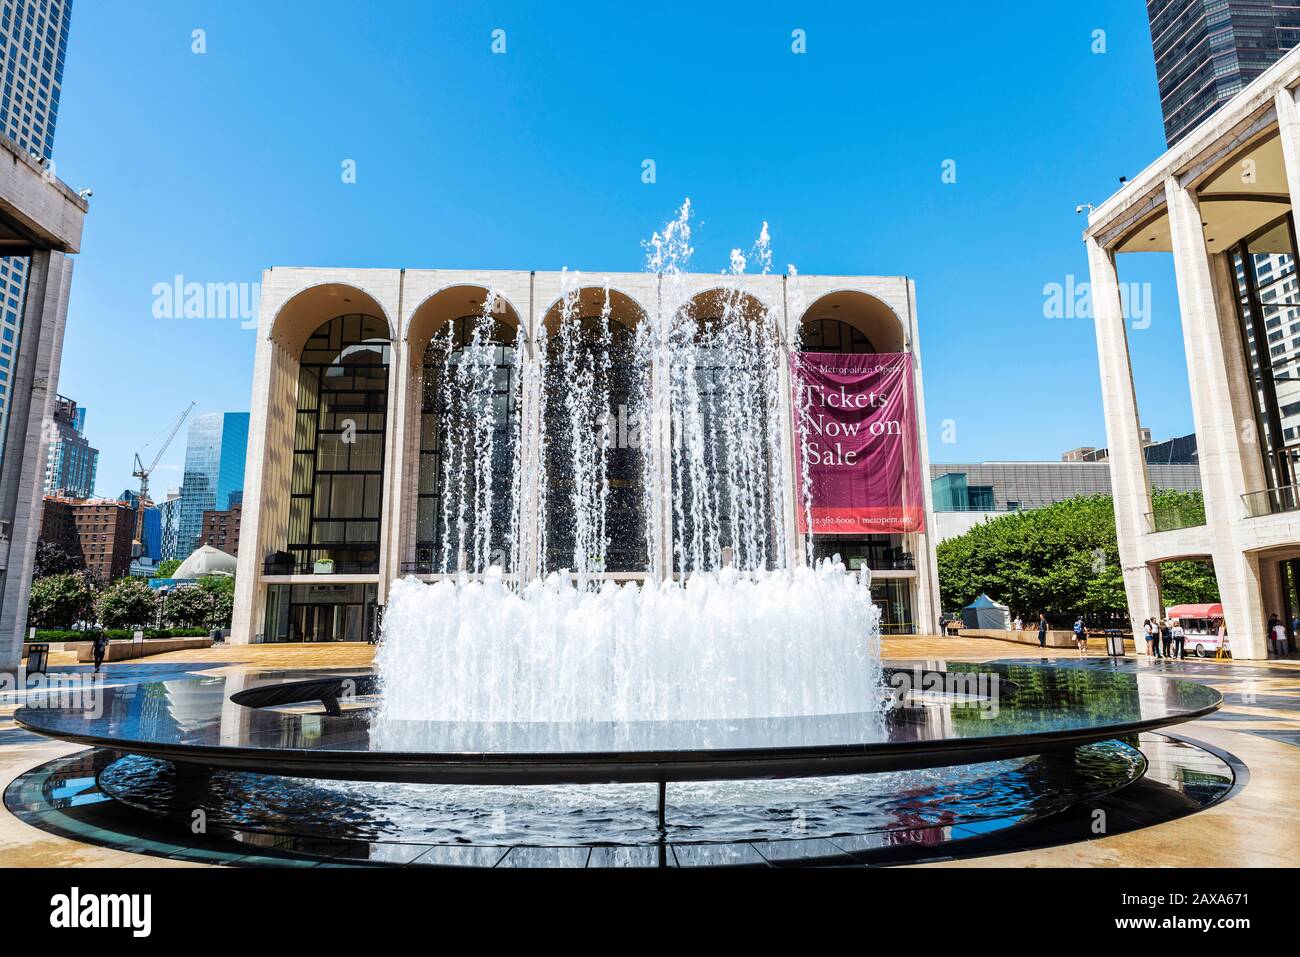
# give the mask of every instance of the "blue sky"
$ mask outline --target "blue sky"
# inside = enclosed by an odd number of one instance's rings
[[[131,453],[158,438],[191,398],[203,411],[248,410],[254,334],[233,320],[155,319],[152,288],[178,274],[197,282],[256,282],[270,265],[636,270],[644,266],[640,244],[689,195],[698,211],[695,268],[721,271],[733,246],[749,247],[764,220],[770,221],[776,261],[806,273],[905,274],[916,279],[933,462],[1056,458],[1069,447],[1104,443],[1093,328],[1088,320],[1044,318],[1044,284],[1087,279],[1077,203],[1099,203],[1165,149],[1144,3],[1136,0],[1087,3],[749,4],[222,2],[76,0],[54,153],[60,178],[95,191],[74,279],[60,390],[88,407],[88,435],[101,451],[98,491],[112,495],[131,485]],[[1152,284],[1151,327],[1130,334],[1144,423],[1162,438],[1192,429],[1170,256],[1126,257],[1120,278]],[[183,435],[152,480],[157,493],[180,483]],[[807,53],[791,53],[791,30],[806,30]],[[506,30],[506,54],[491,53],[491,32]],[[656,161],[657,183],[640,181],[645,158]],[[342,183],[341,163],[356,161],[357,182]],[[942,183],[943,163],[956,160],[957,183]],[[1092,53],[1094,29],[1106,31],[1106,53]],[[956,423],[956,443],[941,442],[943,420]],[[195,29],[206,31],[206,53],[191,52]]]

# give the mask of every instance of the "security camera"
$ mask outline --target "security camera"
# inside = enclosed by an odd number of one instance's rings
[[[93,189],[87,188],[79,190],[77,194],[80,198],[85,199],[91,198],[93,195]]]
[[[1075,211],[1077,215],[1083,213],[1085,209],[1090,213],[1094,211],[1094,208],[1092,204],[1085,203],[1076,206]]]

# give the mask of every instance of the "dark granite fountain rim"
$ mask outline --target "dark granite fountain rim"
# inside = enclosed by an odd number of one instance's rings
[[[95,717],[78,708],[23,707],[14,715],[17,724],[45,736],[164,759],[194,768],[252,770],[291,776],[353,780],[453,784],[541,784],[624,783],[823,776],[948,766],[1017,758],[1161,728],[1207,715],[1221,707],[1221,695],[1202,684],[1157,677],[1135,709],[1100,720],[1084,712],[1082,699],[1060,699],[1068,721],[1031,730],[968,736],[934,736],[928,726],[907,725],[907,738],[786,745],[578,749],[558,751],[528,750],[369,750],[368,713],[353,711],[334,716],[244,708],[236,729],[230,729],[223,678],[198,677],[181,681],[104,689],[103,715]],[[832,716],[813,719],[761,719],[759,728],[743,728],[750,735],[787,731],[800,721],[829,727],[830,721],[863,716]],[[1106,689],[1137,696],[1137,677],[1124,671],[1091,676]],[[744,722],[685,722],[681,731],[733,734]],[[173,694],[197,689],[201,700],[177,702],[172,714]],[[1017,709],[1018,690],[999,697],[998,706]],[[1032,664],[1053,681],[1067,670]],[[340,684],[370,675],[333,675]],[[672,723],[653,723],[660,732],[675,730]],[[1013,666],[983,665],[997,674]]]

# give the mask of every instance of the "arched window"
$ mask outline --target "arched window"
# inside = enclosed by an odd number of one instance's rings
[[[385,321],[369,315],[345,315],[329,320],[311,335],[301,355],[294,435],[294,449],[287,547],[298,573],[310,573],[317,562],[332,561],[335,573],[373,573],[378,572],[386,423],[391,347]]]
[[[783,560],[786,546],[781,518],[787,505],[787,488],[781,472],[781,419],[779,393],[780,344],[777,321],[770,311],[754,298],[727,290],[699,295],[682,310],[693,322],[681,324],[684,348],[674,353],[668,374],[672,411],[671,445],[673,569],[681,574],[718,568],[728,560],[742,570],[772,568]]]
[[[423,360],[415,561],[418,572],[455,573],[462,548],[466,553],[468,569],[472,571],[494,564],[509,570],[510,557],[506,536],[511,524],[515,418],[518,388],[514,328],[500,320],[493,320],[486,340],[491,351],[491,522],[489,555],[474,555],[478,529],[476,484],[479,470],[466,456],[473,456],[477,434],[475,398],[456,374],[472,344],[481,316],[465,316],[452,320],[427,346]]]
[[[547,339],[544,434],[547,476],[544,530],[546,571],[580,567],[599,573],[644,572],[647,568],[644,509],[644,483],[638,396],[642,371],[637,363],[633,330],[614,317],[608,321],[608,339],[600,317],[576,319],[577,329],[568,341],[558,332]],[[584,557],[576,553],[579,524],[575,506],[575,463],[584,453],[590,457],[588,488],[592,492],[587,545],[593,553]],[[590,408],[575,410],[582,420],[575,440],[572,401],[578,397],[573,387],[575,381],[585,382],[602,395],[593,395]],[[599,507],[599,481],[590,481],[598,472],[602,451],[607,492],[602,516]]]
[[[802,326],[800,347],[802,351],[811,352],[850,354],[869,354],[877,351],[871,342],[860,330],[845,322],[835,319],[824,318],[807,321]]]

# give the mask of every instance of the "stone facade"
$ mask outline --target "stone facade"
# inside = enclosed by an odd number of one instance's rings
[[[329,576],[333,584],[373,586],[382,606],[390,582],[401,575],[414,546],[423,354],[431,338],[445,322],[470,312],[490,287],[502,300],[501,318],[513,326],[524,323],[531,343],[564,293],[565,274],[554,272],[451,270],[274,268],[264,272],[252,392],[233,641],[256,642],[262,629],[269,585],[321,586],[322,577],[267,562],[287,548],[294,419],[300,357],[308,337],[330,318],[353,313],[372,315],[386,321],[392,337],[378,571],[372,574],[338,573]],[[921,473],[929,475],[914,283],[904,277],[843,277],[758,275],[738,279],[740,289],[776,312],[788,343],[796,341],[800,322],[813,318],[818,309],[847,308],[826,318],[849,316],[858,308],[877,352],[905,351],[914,354]],[[585,294],[608,287],[619,308],[633,317],[680,306],[664,298],[705,296],[724,285],[717,275],[688,275],[671,286],[654,273],[583,274],[577,281]],[[929,482],[925,486],[927,532],[903,536],[916,567],[879,571],[877,577],[903,578],[909,581],[915,623],[924,632],[938,616],[939,606]],[[521,402],[525,430],[536,427],[536,399],[525,387]],[[521,536],[536,534],[536,508],[525,498]],[[799,561],[803,549],[792,544],[790,560]],[[788,446],[786,466],[793,473],[793,448]],[[523,462],[523,469],[539,468],[541,463]],[[529,577],[538,570],[526,566],[520,572]],[[793,512],[788,517],[788,529],[796,524]],[[534,554],[526,543],[520,554]]]

